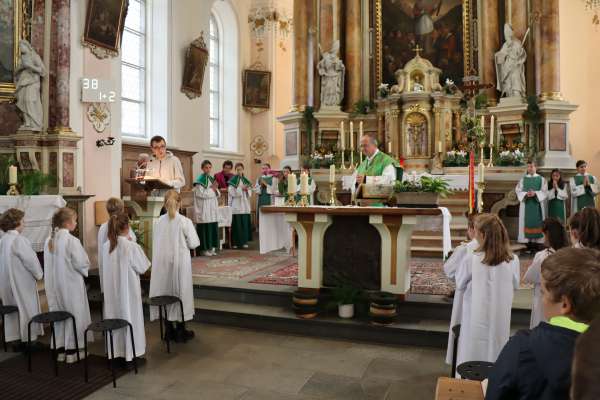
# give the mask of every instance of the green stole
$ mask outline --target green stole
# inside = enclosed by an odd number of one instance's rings
[[[554,218],[558,219],[564,223],[566,221],[565,208],[565,201],[557,198],[555,195],[555,198],[548,201],[548,217]],[[551,189],[551,191],[555,191],[555,189]]]
[[[301,200],[301,196],[299,192],[295,195],[295,199],[297,203],[298,202]],[[309,190],[312,183],[312,177],[310,176],[309,175],[308,180]],[[300,188],[301,182],[300,178],[298,178],[297,181],[297,186],[298,190]],[[311,201],[311,196],[309,193],[307,197],[308,199],[309,205],[312,204]]]
[[[368,158],[364,159],[357,169],[357,174],[365,176],[381,176],[385,168],[390,165],[398,166],[397,162],[391,157],[383,152],[379,151],[373,158],[370,163]]]
[[[260,194],[259,192],[257,207],[263,206],[266,205],[271,205],[271,195],[267,193],[267,188],[260,185],[260,181],[263,180],[267,183],[268,186],[272,185],[273,177],[271,176],[261,176],[259,179]]]
[[[237,188],[241,182],[249,188],[251,188],[251,182],[244,176],[240,177],[239,175],[235,175],[234,177],[229,180],[228,185]]]
[[[543,221],[542,206],[536,196],[532,197],[526,197],[525,200],[524,236],[528,239],[538,239],[543,237],[542,229]],[[527,192],[531,190],[535,192],[542,190],[543,179],[540,175],[532,176],[526,175],[523,179],[523,191]]]
[[[214,183],[215,179],[215,178],[209,175],[205,174],[200,174],[202,175],[199,175],[194,183],[202,186],[205,188],[207,188]]]
[[[582,209],[586,207],[595,207],[595,203],[594,199],[595,195],[590,187],[585,187],[585,194],[581,195],[576,198],[577,202],[577,206],[576,211],[580,211]],[[584,179],[584,175],[574,175],[575,186],[583,185]],[[589,178],[590,184],[595,184],[595,178],[591,175],[587,175]]]

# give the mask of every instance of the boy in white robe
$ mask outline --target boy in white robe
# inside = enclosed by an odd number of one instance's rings
[[[185,330],[182,321],[192,320],[195,312],[193,290],[192,270],[190,250],[195,249],[200,244],[193,222],[178,212],[181,206],[181,198],[176,191],[168,191],[166,197],[164,206],[168,213],[161,216],[154,226],[154,230],[152,258],[153,262],[149,294],[150,298],[165,295],[178,297],[183,303],[183,315],[182,317],[179,303],[166,307],[166,335],[168,339],[181,342],[194,337],[194,332]],[[150,321],[160,318],[158,307],[150,306]]]
[[[476,238],[480,246],[474,253],[466,258],[463,266],[457,269],[456,278],[457,290],[465,291],[463,303],[457,358],[457,365],[470,361],[483,361],[494,362],[510,335],[510,321],[514,291],[519,288],[520,276],[519,258],[510,252],[510,241],[505,227],[497,215],[483,214],[476,219]]]
[[[108,232],[109,241],[103,245],[104,289],[104,312],[107,319],[116,318],[125,320],[132,324],[135,343],[136,356],[141,358],[145,353],[146,341],[145,337],[143,308],[141,294],[140,275],[144,274],[150,266],[150,262],[139,245],[129,240],[129,223],[127,215],[123,213],[110,217]],[[133,360],[133,348],[132,350],[129,328],[113,331],[114,349],[115,358],[124,357],[127,362]]]
[[[519,213],[519,221],[518,242],[525,243],[533,250],[533,243],[543,243],[542,226],[546,211],[544,203],[547,197],[547,186],[545,178],[537,174],[535,165],[531,160],[527,164],[527,173],[518,183],[515,189],[520,204]]]
[[[233,248],[248,248],[248,242],[252,241],[252,230],[250,200],[249,200],[252,193],[252,187],[251,183],[244,175],[244,167],[242,163],[237,163],[235,166],[236,175],[230,179],[228,186],[229,202],[232,208],[232,212],[233,216],[231,229],[232,233],[232,240]]]
[[[204,160],[201,166],[203,173],[199,175],[194,184],[194,198],[195,220],[197,232],[200,242],[197,252],[205,256],[212,256],[216,255],[216,249],[219,245],[218,218],[218,198],[220,194],[218,183],[211,174],[212,168],[212,163],[208,160]]]
[[[57,211],[53,217],[52,223],[53,229],[51,237],[46,240],[44,247],[45,289],[48,301],[49,311],[66,311],[74,315],[77,331],[77,346],[74,338],[72,321],[58,322],[54,325],[56,344],[56,348],[59,349],[58,360],[73,363],[77,361],[76,351],[80,351],[80,358],[84,358],[84,332],[91,323],[91,319],[86,287],[84,279],[88,274],[90,262],[86,253],[78,238],[70,234],[77,226],[77,213],[69,208],[62,208]],[[88,335],[89,341],[93,341],[93,334]]]
[[[21,235],[24,228],[24,212],[15,208],[5,211],[0,219],[0,227],[5,233],[0,242],[0,299],[3,305],[10,305],[17,306],[19,310],[18,315],[14,313],[5,316],[5,338],[7,342],[19,340],[27,344],[28,336],[28,322],[36,315],[41,313],[40,304],[36,281],[40,281],[43,277],[43,272],[36,254],[33,250],[31,244],[28,239]],[[43,335],[43,326],[34,323],[31,327],[31,341],[36,340],[39,335]]]
[[[580,160],[576,162],[577,174],[571,178],[569,184],[571,192],[571,197],[572,215],[586,207],[595,207],[595,197],[600,191],[600,187],[596,178],[592,175],[587,173],[587,162],[583,160]]]

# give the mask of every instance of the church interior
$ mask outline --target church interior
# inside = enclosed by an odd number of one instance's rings
[[[600,182],[600,137],[598,133],[600,41],[600,0],[0,0],[0,310],[3,347],[0,351],[0,384],[4,399],[410,399],[600,399],[594,379],[600,372]]]

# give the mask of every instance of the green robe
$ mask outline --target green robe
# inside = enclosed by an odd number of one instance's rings
[[[269,186],[272,185],[273,180],[273,176],[261,176],[258,181],[257,184],[260,189],[257,206],[258,208],[265,205],[271,205],[271,196],[272,195],[267,192],[267,188],[263,186],[260,184],[261,180],[264,180]]]
[[[374,156],[374,157],[370,163],[366,157],[358,167],[357,172],[359,175],[370,176],[381,176],[385,168],[390,165],[394,165],[395,167],[399,167],[397,161],[390,156],[380,151]]]
[[[524,222],[524,237],[527,239],[539,239],[543,237],[542,229],[543,223],[543,216],[542,205],[536,195],[535,197],[525,197],[524,201],[524,209],[525,213]],[[542,190],[543,183],[543,179],[540,175],[530,176],[528,175],[523,178],[522,190],[525,192],[532,191],[537,192]]]
[[[579,211],[584,208],[589,207],[595,207],[595,195],[590,186],[585,188],[585,194],[578,196],[572,200],[576,201],[576,207],[575,211]],[[573,177],[576,186],[583,185],[584,179],[584,175],[576,175]],[[590,184],[595,184],[595,178],[591,175],[587,175],[589,178]]]
[[[552,218],[556,218],[560,220],[564,224],[566,221],[566,209],[565,200],[559,197],[561,193],[566,193],[566,189],[564,188],[560,190],[554,189],[549,189],[549,196],[551,193],[554,197],[548,200],[548,213],[547,217]]]
[[[252,240],[252,229],[251,214],[233,214],[231,227],[232,245],[236,247],[242,247]],[[228,185],[237,188],[241,182],[248,187],[251,187],[251,183],[247,178],[237,175],[229,180]]]

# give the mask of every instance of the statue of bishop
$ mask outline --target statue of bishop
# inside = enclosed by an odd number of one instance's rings
[[[340,44],[339,40],[334,42],[330,51],[323,53],[322,58],[317,65],[318,71],[321,78],[321,105],[332,107],[336,107],[340,105],[344,94],[344,89],[345,67],[338,55]]]
[[[505,42],[501,49],[495,55],[495,60],[497,76],[497,89],[502,93],[500,97],[525,97],[526,91],[525,68],[525,63],[527,56],[522,43],[514,35],[512,28],[508,23],[504,25]]]

